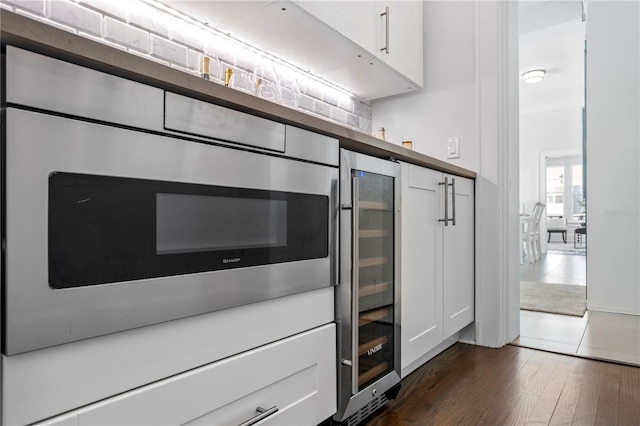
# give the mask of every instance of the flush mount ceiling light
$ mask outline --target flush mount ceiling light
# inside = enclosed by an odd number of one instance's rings
[[[546,71],[542,69],[535,69],[537,70],[532,70],[524,72],[522,75],[524,82],[529,83],[536,83],[542,81],[544,78]]]

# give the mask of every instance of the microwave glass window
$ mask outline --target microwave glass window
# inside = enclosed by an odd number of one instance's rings
[[[287,202],[283,200],[192,195],[159,193],[157,197],[157,254],[184,253],[206,251],[287,246]]]
[[[58,289],[264,265],[329,257],[329,196],[323,195],[115,177],[56,172],[49,176],[48,248],[49,260],[49,286]]]

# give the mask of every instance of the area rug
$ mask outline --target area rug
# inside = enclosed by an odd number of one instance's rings
[[[565,244],[561,242],[551,242],[547,244],[547,251],[550,253],[570,255],[582,255],[582,256],[586,255],[586,250],[583,244],[576,249],[571,241]]]
[[[586,287],[577,285],[551,284],[536,282],[520,281],[520,308],[525,310],[583,317],[586,311]]]

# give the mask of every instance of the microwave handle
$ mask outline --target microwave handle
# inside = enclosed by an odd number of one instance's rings
[[[359,229],[359,180],[355,175],[352,179],[352,293],[352,323],[351,330],[352,334],[351,338],[352,342],[352,392],[354,395],[358,393],[359,354],[358,353],[359,293],[359,238],[360,234]]]

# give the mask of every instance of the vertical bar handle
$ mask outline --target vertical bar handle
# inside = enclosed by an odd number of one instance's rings
[[[448,204],[448,189],[449,185],[448,181],[448,177],[444,177],[444,182],[439,182],[439,185],[444,185],[444,219],[439,219],[440,222],[445,222],[445,226],[448,226],[449,219]]]
[[[359,313],[359,269],[360,265],[359,256],[359,239],[360,235],[359,222],[359,180],[355,175],[352,179],[352,281],[352,325],[352,334],[351,338],[352,342],[352,392],[355,396],[358,392],[359,358],[358,349],[359,341],[358,337]]]
[[[379,50],[384,51],[385,51],[386,54],[389,54],[389,42],[390,14],[388,5],[385,9],[385,12],[380,14],[381,17],[385,15],[385,47],[384,47]]]
[[[455,178],[452,178],[452,184],[451,182],[452,192],[451,201],[453,214],[452,219],[452,225],[456,227],[456,212],[455,199],[456,195],[455,184]]]

